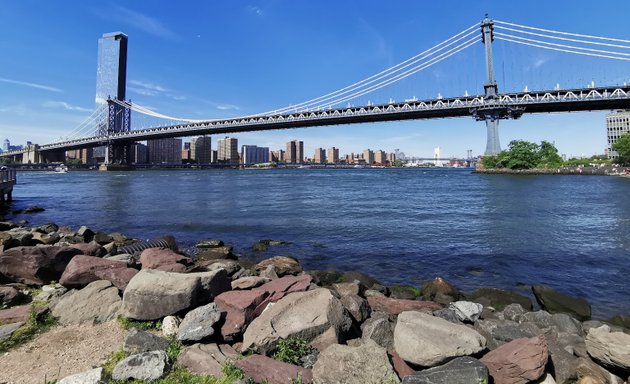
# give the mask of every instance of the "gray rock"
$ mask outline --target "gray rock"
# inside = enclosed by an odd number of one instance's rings
[[[460,321],[465,322],[474,323],[479,317],[483,310],[483,306],[480,304],[467,301],[457,301],[449,304],[448,308],[454,311],[456,316]]]
[[[72,324],[103,322],[113,319],[117,316],[121,305],[121,300],[119,296],[118,290],[111,282],[104,280],[98,280],[89,284],[84,288],[78,291],[72,290],[61,297],[52,312],[53,316],[59,319],[59,323],[63,325]]]
[[[199,341],[214,334],[215,332],[214,325],[221,319],[221,313],[218,309],[216,303],[211,303],[195,309],[187,313],[179,326],[178,333],[178,340],[183,341]]]
[[[342,295],[340,300],[344,307],[349,313],[355,322],[360,324],[368,318],[370,313],[370,308],[367,301],[361,297],[357,295],[352,294]]]
[[[502,312],[503,317],[505,320],[518,321],[519,321],[520,317],[526,313],[525,309],[519,304],[511,304],[506,306]]]
[[[209,240],[202,240],[198,242],[197,241],[196,248],[199,249],[216,248],[224,245],[224,242],[221,240],[211,239],[207,239]]]
[[[245,277],[241,277],[231,281],[231,286],[233,290],[237,289],[242,290],[251,289],[262,285],[270,281],[269,279],[257,276],[249,276]]]
[[[0,286],[0,308],[2,308],[14,305],[18,303],[24,299],[25,295],[14,287],[6,286]]]
[[[461,322],[457,315],[456,315],[455,311],[449,308],[444,308],[439,310],[433,311],[433,315],[435,316],[456,324],[461,324]]]
[[[57,384],[99,384],[105,381],[105,373],[103,367],[98,367],[100,368],[95,368],[88,371],[83,372],[68,376],[58,381],[57,380]]]
[[[13,323],[4,325],[0,325],[0,341],[6,340],[7,339],[18,329],[25,323],[23,322],[16,322],[18,323]]]
[[[220,269],[210,272],[193,273],[185,274],[146,269],[141,271],[132,278],[124,292],[121,314],[126,317],[141,320],[155,320],[211,301],[217,294],[230,289],[230,282],[224,269]]]
[[[558,332],[566,333],[574,335],[583,336],[584,334],[582,328],[581,323],[572,317],[568,315],[563,313],[553,314],[552,319],[553,325]]]
[[[484,383],[488,383],[488,368],[478,360],[471,357],[466,356],[454,359],[443,365],[424,370],[404,377],[402,384],[461,384]]]
[[[152,351],[130,356],[119,362],[115,367],[112,373],[112,379],[117,380],[127,380],[131,379],[144,380],[156,380],[164,376],[168,371],[168,355],[163,351]]]
[[[180,322],[178,318],[174,316],[166,316],[162,321],[161,329],[162,333],[165,337],[172,337],[177,335]]]
[[[313,368],[313,383],[318,384],[342,383],[353,384],[381,384],[390,380],[395,383],[399,382],[397,377],[388,359],[387,351],[372,341],[368,341],[360,347],[351,347],[338,344],[332,345],[321,352]]]
[[[222,370],[226,362],[236,360],[239,355],[232,347],[226,344],[221,345],[215,344],[198,344],[198,343],[186,348],[178,358],[177,363],[186,368],[191,372],[198,375],[208,375],[218,377],[222,376]]]
[[[138,264],[132,254],[123,253],[122,254],[118,254],[109,256],[105,256],[104,258],[109,260],[113,260],[126,262],[129,267],[134,267]]]
[[[169,345],[169,341],[146,331],[133,328],[129,331],[124,340],[123,349],[126,355],[132,355],[147,352],[160,350],[165,351]]]
[[[445,320],[420,312],[408,311],[400,313],[394,332],[394,344],[396,352],[406,361],[423,366],[433,366],[454,357],[476,354],[486,347],[486,339],[476,331],[463,325],[454,324]]]
[[[586,338],[586,345],[588,353],[592,358],[605,366],[626,371],[630,371],[630,335],[620,332],[611,332],[609,327],[605,325],[601,327],[590,329]]]
[[[374,317],[370,318],[363,323],[361,327],[362,331],[362,339],[364,343],[370,340],[376,342],[376,344],[389,350],[393,349],[394,343],[394,324],[389,322],[386,316]]]
[[[349,329],[351,322],[340,301],[327,289],[316,289],[311,291],[293,293],[284,297],[251,322],[244,334],[242,350],[253,349],[263,352],[268,352],[274,349],[279,339],[284,339],[294,336],[299,336],[306,340],[315,344],[319,341],[326,344],[331,342]],[[318,340],[321,336],[326,337],[326,341]]]
[[[557,291],[551,288],[540,285],[532,286],[532,290],[541,307],[551,313],[567,313],[582,321],[590,320],[591,316],[591,306],[585,299],[568,296]]]
[[[532,323],[525,323],[519,324],[513,321],[507,320],[489,319],[487,320],[480,320],[475,324],[475,328],[483,335],[487,338],[489,349],[494,349],[506,343],[519,338],[538,336],[544,332]]]

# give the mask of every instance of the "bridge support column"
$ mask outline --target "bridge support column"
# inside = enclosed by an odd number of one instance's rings
[[[487,129],[487,142],[486,149],[484,154],[490,156],[495,155],[501,152],[500,143],[498,132],[499,120],[497,119],[493,119],[487,118],[485,121]]]

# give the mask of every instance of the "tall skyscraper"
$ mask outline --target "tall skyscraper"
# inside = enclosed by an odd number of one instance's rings
[[[370,165],[371,164],[375,162],[374,156],[374,152],[369,149],[367,149],[363,151],[363,158],[366,164]]]
[[[334,164],[339,163],[339,149],[335,147],[332,147],[328,149],[327,158],[327,162],[330,163]]]
[[[618,156],[617,152],[612,150],[613,144],[623,135],[630,132],[630,110],[620,110],[610,113],[606,116],[607,140],[608,145],[606,149],[609,160]]]
[[[294,140],[287,143],[287,149],[285,155],[285,162],[287,163],[298,164],[303,162],[304,156],[304,145],[303,141]]]
[[[383,165],[387,163],[387,158],[386,153],[382,150],[377,150],[374,155],[374,160],[377,164],[381,164]]]
[[[201,136],[200,137],[196,137],[191,140],[191,160],[201,164],[208,164],[212,162],[211,136]]]
[[[172,138],[166,138],[164,139],[148,140],[147,142],[148,162],[152,164],[181,164],[182,160],[181,156],[182,152],[182,139]]]
[[[315,151],[314,155],[313,162],[317,164],[322,164],[326,162],[326,158],[325,151],[323,148],[316,148]]]
[[[96,94],[95,101],[97,109],[107,105],[107,98],[124,100],[126,96],[127,53],[128,37],[122,32],[105,33],[98,41],[98,51],[96,83]],[[108,121],[107,114],[105,119],[97,123],[95,134],[100,136],[108,134]],[[122,122],[124,118],[124,108],[116,106],[114,111],[117,117],[116,126],[119,128],[123,126]],[[106,147],[96,147],[93,153],[95,158],[101,159],[105,159]]]
[[[238,164],[239,160],[238,147],[238,139],[234,138],[226,137],[223,139],[218,140],[218,147],[217,160],[219,163]]]

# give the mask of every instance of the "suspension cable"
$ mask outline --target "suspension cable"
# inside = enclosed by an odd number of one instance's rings
[[[495,24],[502,24],[510,26],[523,28],[527,29],[556,34],[572,36],[587,38],[601,40],[605,40],[626,43],[630,43],[630,40],[621,39],[598,36],[589,35],[574,33],[565,32],[557,31],[546,29],[533,27],[512,23],[502,21],[494,20]]]
[[[573,49],[581,50],[591,52],[601,53],[615,55],[626,56],[630,56],[630,54],[626,53],[611,51],[588,48],[549,42],[544,41],[535,39],[531,39],[519,36],[509,34],[505,34],[500,32],[495,32],[495,36],[507,37],[535,43],[544,44],[557,47]]]
[[[626,58],[615,56],[605,55],[567,49],[556,48],[541,44],[532,43],[521,41],[500,36],[495,37],[499,40],[503,40],[509,42],[540,48],[561,52],[571,53],[576,54],[603,58],[618,59],[616,60],[630,61],[630,58]]]
[[[591,41],[579,39],[575,39],[545,34],[538,33],[519,29],[502,26],[498,25],[496,29],[506,30],[518,33],[536,36],[552,39],[581,43],[588,44],[604,46],[612,47],[617,48],[630,49],[630,46],[617,44],[613,44],[595,41]]]

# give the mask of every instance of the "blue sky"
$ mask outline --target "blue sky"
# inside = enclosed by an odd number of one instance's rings
[[[253,114],[305,101],[356,82],[415,55],[478,22],[487,14],[498,20],[563,31],[630,39],[627,24],[630,1],[494,1],[456,2],[400,1],[306,1],[284,0],[250,1],[100,1],[96,2],[13,0],[2,0],[0,23],[0,140],[8,137],[14,145],[30,140],[41,144],[66,135],[91,114],[94,107],[98,37],[107,32],[124,31],[129,37],[127,98],[167,115],[194,119],[207,119]],[[317,147],[339,146],[342,154],[367,148],[391,151],[397,148],[409,155],[432,156],[434,146],[440,146],[444,156],[465,156],[467,148],[480,155],[486,147],[485,124],[466,118],[298,129],[239,134],[239,144],[256,144],[278,149],[294,138],[304,140],[307,156]],[[551,89],[557,84],[563,87],[585,86],[590,80],[598,84],[630,82],[630,62],[584,57],[500,42],[494,43],[496,76],[500,90]],[[356,100],[355,104],[412,98],[430,98],[483,92],[485,69],[482,43],[390,87]],[[500,136],[503,148],[513,139],[554,141],[563,155],[602,154],[606,143],[604,112],[524,116],[518,121],[501,121]]]

